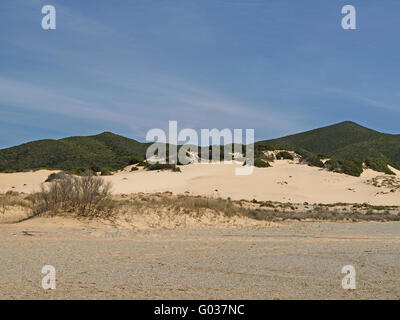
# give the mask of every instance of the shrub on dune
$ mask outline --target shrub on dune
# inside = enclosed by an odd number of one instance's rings
[[[174,172],[181,172],[180,168],[175,165],[176,164],[171,164],[165,163],[165,164],[156,162],[158,163],[150,164],[146,164],[145,168],[149,171],[158,170],[170,170]]]
[[[109,198],[111,189],[111,184],[105,182],[102,178],[91,175],[81,176],[83,177],[66,176],[65,178],[52,181],[49,186],[43,186],[40,192],[36,193],[31,197],[33,204],[35,214],[47,212],[57,213],[58,212],[66,212],[75,213],[80,216],[89,217],[106,217],[110,215],[113,209],[112,202]]]
[[[292,155],[287,151],[282,151],[278,153],[277,152],[276,158],[279,160],[283,159],[292,160],[294,159]]]
[[[108,168],[104,168],[100,170],[101,172],[101,176],[105,176],[112,175],[111,170]]]
[[[258,158],[255,158],[254,161],[254,165],[255,167],[264,168],[270,167],[271,165],[267,162]]]
[[[365,163],[367,167],[373,170],[387,174],[394,175],[394,172],[388,168],[388,166],[382,159],[369,157],[369,158],[366,159]]]
[[[331,159],[327,161],[326,162],[324,166],[329,170],[354,176],[360,176],[363,171],[362,164],[362,162],[358,160],[347,160],[335,159]]]
[[[139,164],[137,163],[142,163],[144,160],[144,158],[140,156],[134,156],[134,158],[133,156],[129,162],[130,165]]]
[[[67,174],[64,172],[57,172],[59,173],[54,173],[50,174],[46,180],[45,179],[46,184],[47,182],[51,182],[55,180],[63,179],[67,177]]]

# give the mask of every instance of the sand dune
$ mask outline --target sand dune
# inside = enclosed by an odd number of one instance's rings
[[[400,190],[386,187],[377,187],[367,183],[368,180],[385,175],[367,168],[360,177],[356,177],[327,171],[327,170],[296,163],[286,160],[274,161],[271,168],[254,168],[253,174],[246,176],[239,176],[235,175],[236,164],[197,164],[181,166],[182,173],[166,171],[146,171],[142,170],[130,172],[129,168],[113,175],[104,177],[106,181],[112,182],[114,194],[125,194],[141,192],[149,192],[147,193],[170,191],[176,193],[185,193],[212,196],[230,197],[235,200],[244,199],[248,200],[255,199],[265,201],[325,203],[345,202],[350,203],[367,203],[375,205],[400,205]],[[41,184],[52,171],[42,170],[37,172],[0,174],[0,192],[11,190],[28,193],[38,190]],[[399,178],[400,172],[393,169]]]
[[[40,184],[44,182],[50,174],[58,171],[42,170],[38,170],[40,171],[30,172],[6,173],[0,173],[0,192],[15,191],[20,192],[31,193],[40,190]]]

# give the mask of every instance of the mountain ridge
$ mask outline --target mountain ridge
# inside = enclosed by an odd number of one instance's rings
[[[143,158],[147,148],[152,143],[144,143],[111,132],[106,131],[96,135],[86,136],[75,136],[59,139],[44,139],[25,143],[17,146],[0,149],[0,172],[7,172],[45,169],[57,169],[79,173],[87,169],[92,169],[109,171],[121,169],[127,165],[136,157]],[[290,150],[301,150],[314,155],[318,158],[327,157],[345,161],[353,161],[362,162],[371,157],[379,159],[396,168],[400,169],[400,134],[391,134],[379,132],[362,126],[352,121],[345,121],[338,123],[274,139],[262,140],[255,143],[255,147],[261,149],[265,146]]]
[[[342,122],[327,126],[305,131],[300,133],[290,135],[279,138],[259,141],[258,143],[262,143],[289,148],[302,148],[314,153],[331,153],[347,145],[364,141],[368,139],[377,137],[384,133],[379,132],[365,127],[351,121],[344,121]],[[317,145],[321,142],[314,139],[323,140],[323,145]]]

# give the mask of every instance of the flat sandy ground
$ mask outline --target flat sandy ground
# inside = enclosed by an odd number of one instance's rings
[[[120,230],[102,225],[86,224],[61,218],[36,218],[17,224],[0,224],[0,299],[209,299],[400,299],[400,222],[375,223],[288,222],[261,228],[200,228],[172,230],[152,230],[146,231]],[[44,291],[41,287],[42,267],[49,264],[56,268],[57,289]],[[341,288],[342,266],[351,264],[356,268],[356,290],[346,291]]]
[[[331,203],[343,202],[350,203],[368,203],[372,205],[400,205],[400,171],[393,169],[397,176],[397,187],[376,187],[367,182],[371,179],[384,176],[384,174],[368,169],[364,171],[360,177],[355,177],[301,164],[286,160],[277,160],[272,163],[272,168],[254,168],[254,172],[250,175],[235,175],[235,169],[242,167],[235,164],[196,164],[184,166],[180,166],[182,172],[158,171],[148,171],[142,170],[130,172],[130,167],[111,176],[104,176],[104,180],[112,182],[114,194],[126,194],[142,192],[150,193],[170,191],[177,194],[182,193],[189,193],[194,195],[229,197],[235,200],[251,200],[288,202]],[[15,191],[28,193],[39,190],[41,185],[52,171],[42,170],[34,172],[4,174],[0,172],[0,192]]]

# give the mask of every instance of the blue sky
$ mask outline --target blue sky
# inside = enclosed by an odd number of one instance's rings
[[[150,128],[167,128],[169,120],[177,120],[180,128],[254,128],[257,140],[278,137],[346,120],[351,120],[380,131],[399,134],[400,104],[400,46],[399,41],[400,19],[400,1],[281,0],[148,0],[114,1],[2,0],[0,7],[0,148],[38,139],[93,134],[110,131],[143,141]],[[47,4],[53,4],[57,11],[57,30],[45,31],[41,29],[41,7]],[[346,4],[353,4],[357,11],[357,30],[342,30],[341,25],[341,8]]]

